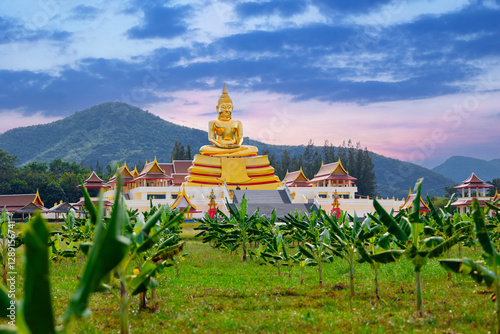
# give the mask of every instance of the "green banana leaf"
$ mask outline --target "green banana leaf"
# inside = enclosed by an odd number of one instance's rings
[[[152,263],[147,261],[141,269],[138,275],[137,275],[133,278],[132,279],[128,285],[127,290],[128,290],[132,291],[132,295],[135,295],[139,293],[147,291],[147,286],[143,286],[145,281],[147,281],[154,273],[157,267]]]
[[[119,264],[128,253],[128,249],[130,245],[130,240],[122,235],[124,231],[124,226],[128,218],[128,215],[120,193],[121,185],[121,177],[119,176],[114,205],[107,228],[104,227],[103,220],[99,211],[96,215],[99,219],[96,223],[96,229],[94,237],[94,241],[89,251],[87,262],[78,287],[71,299],[67,310],[63,318],[66,321],[75,316],[80,317],[91,315],[87,307],[88,301],[91,293],[100,286],[100,281],[112,270]],[[99,198],[99,208],[102,208],[102,197]]]
[[[498,257],[498,254],[495,249],[488,235],[484,220],[484,214],[481,208],[477,199],[472,200],[472,213],[473,219],[475,223],[476,233],[477,238],[483,249],[486,254],[493,256]]]
[[[478,283],[484,282],[489,288],[498,281],[498,276],[494,272],[489,270],[479,261],[473,261],[469,259],[465,258],[463,259],[445,259],[439,260],[440,265],[448,271],[461,274],[465,276],[469,276]]]
[[[4,285],[0,285],[0,318],[6,318],[10,314],[10,310],[7,309],[12,306],[12,302],[16,303],[15,302],[15,299],[13,302],[9,297],[7,292],[3,286]],[[17,309],[17,305],[15,304],[15,309]]]
[[[32,333],[54,333],[55,331],[50,290],[49,277],[48,250],[47,246],[48,242],[49,230],[47,224],[38,211],[29,222],[25,230],[25,255],[26,267],[24,294],[24,299],[21,303],[20,310],[23,314],[24,321],[31,332]]]
[[[396,221],[380,204],[377,199],[373,199],[373,204],[376,211],[379,216],[379,221],[385,225],[388,229],[388,232],[395,236],[399,240],[403,242],[408,241],[408,237],[406,233],[402,230]]]
[[[309,259],[314,260],[315,260],[315,258],[313,254],[311,252],[301,245],[299,245],[299,251],[305,256]]]
[[[457,230],[452,237],[434,247],[434,248],[430,250],[429,254],[429,258],[434,258],[439,256],[450,249],[453,246],[460,241],[460,239],[466,231],[472,229],[472,225],[468,225],[470,226],[465,226]]]
[[[389,251],[385,251],[378,253],[372,254],[370,257],[372,258],[374,262],[385,264],[395,262],[403,255],[404,251],[405,250],[387,250]]]
[[[500,211],[500,207],[489,202],[485,202],[486,206],[490,208],[492,210],[498,212]]]

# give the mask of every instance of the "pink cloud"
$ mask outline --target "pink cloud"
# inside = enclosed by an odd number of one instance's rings
[[[30,115],[26,115],[22,112],[18,110],[0,110],[0,118],[3,122],[0,122],[0,133],[3,133],[8,130],[18,127],[24,127],[32,125],[43,124],[49,123],[58,120],[63,117],[49,117],[45,116],[40,112]]]
[[[312,100],[306,101],[293,101],[290,96],[260,92],[237,91],[227,88],[235,106],[235,111],[233,117],[242,121],[245,129],[245,136],[271,144],[296,145],[305,145],[311,138],[316,145],[322,145],[326,138],[335,145],[340,145],[345,140],[351,139],[354,143],[359,142],[374,152],[398,159],[422,164],[429,160],[444,160],[451,156],[467,152],[471,155],[490,155],[492,159],[498,157],[498,152],[483,152],[476,148],[494,141],[500,141],[498,130],[500,118],[494,116],[499,112],[496,108],[500,93],[489,93],[487,97],[472,106],[470,94],[460,94],[420,100],[387,102],[364,105],[349,103],[329,103]],[[215,106],[220,95],[221,88],[210,91],[187,91],[175,92],[175,101],[147,106],[153,113],[176,123],[205,130],[209,120],[216,118]]]

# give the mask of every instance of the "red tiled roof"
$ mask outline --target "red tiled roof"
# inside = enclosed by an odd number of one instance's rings
[[[407,209],[409,209],[413,207],[413,202],[416,196],[416,194],[409,194],[404,203],[400,208],[400,210]],[[427,204],[426,204],[422,198],[420,198],[420,211],[423,212],[428,212],[431,210],[430,209]]]
[[[165,174],[170,175],[172,175],[174,172],[173,164],[171,163],[159,163],[159,165],[165,172]]]
[[[93,170],[91,174],[84,182],[84,186],[89,189],[107,188],[111,187],[108,185],[100,178],[97,175]],[[78,185],[78,188],[81,188],[81,185]]]
[[[174,160],[173,163],[174,173],[179,174],[186,173],[187,175],[189,167],[191,167],[193,162],[190,160]]]
[[[185,177],[189,175],[190,174],[184,173],[175,173],[173,174],[172,175],[173,179],[172,184],[175,186],[181,185],[185,180]]]
[[[36,198],[36,194],[13,194],[11,195],[0,195],[0,212],[5,206],[7,211],[14,212],[22,208],[28,204],[33,202]]]
[[[487,184],[476,176],[473,172],[461,185],[454,187],[455,189],[470,188],[492,188],[493,186],[494,185]]]
[[[342,174],[334,173],[333,174],[329,174],[317,177],[314,178],[309,181],[307,181],[308,184],[312,183],[327,180],[337,180],[341,181],[343,180],[352,181],[356,181],[357,179],[349,175],[345,174]]]
[[[166,180],[172,179],[172,177],[164,171],[160,164],[156,161],[156,157],[155,160],[145,165],[145,166],[141,172],[134,180],[135,181],[142,180],[140,179],[151,180],[163,180],[168,179]]]

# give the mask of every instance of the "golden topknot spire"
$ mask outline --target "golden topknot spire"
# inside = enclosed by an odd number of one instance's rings
[[[220,98],[219,98],[217,107],[222,103],[231,103],[232,105],[232,101],[228,94],[227,90],[226,83],[224,83],[223,91]]]

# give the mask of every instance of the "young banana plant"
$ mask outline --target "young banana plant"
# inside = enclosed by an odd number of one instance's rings
[[[281,266],[284,260],[288,258],[283,237],[280,231],[279,225],[275,227],[272,231],[271,237],[269,240],[265,240],[266,246],[265,250],[260,253],[261,258],[266,262],[272,265],[277,267],[278,275],[281,275]]]
[[[308,216],[308,214],[300,215],[288,215],[282,220],[289,224],[290,224],[304,235],[304,240],[307,240],[303,246],[299,244],[299,251],[306,259],[305,263],[309,266],[318,266],[319,285],[323,286],[322,267],[323,262],[332,262],[333,257],[329,252],[335,252],[330,244],[331,240],[329,231],[325,226],[320,218],[320,214],[316,213],[313,209]]]
[[[356,212],[352,217],[345,212],[342,212],[337,222],[336,215],[332,216],[328,215],[324,210],[319,210],[322,216],[326,226],[329,230],[332,237],[332,241],[331,245],[335,251],[334,254],[347,260],[350,268],[350,286],[351,296],[355,296],[354,283],[354,273],[355,255],[358,247],[357,243],[362,242],[376,234],[380,228],[368,229],[371,219],[369,218],[365,219],[361,225],[358,221],[358,218]]]
[[[382,226],[378,224],[371,226],[372,219],[369,217],[363,222],[362,229],[365,229],[371,235],[363,240],[357,240],[356,243],[357,249],[361,258],[357,261],[361,263],[366,262],[370,264],[374,270],[375,299],[380,301],[379,290],[378,270],[382,264],[391,263],[397,261],[405,251],[400,249],[394,249],[394,242],[392,242],[393,236],[387,232],[381,235],[380,236]],[[370,248],[368,253],[366,247]]]
[[[472,215],[474,222],[477,239],[484,252],[483,255],[484,261],[474,261],[467,258],[457,259],[445,259],[438,261],[445,269],[454,273],[459,273],[465,276],[469,276],[478,283],[484,283],[489,287],[493,287],[495,292],[496,299],[497,333],[500,333],[500,298],[498,298],[500,293],[500,252],[496,249],[488,231],[485,221],[485,216],[483,210],[480,206],[478,200],[474,199],[472,202]],[[489,207],[498,213],[500,208],[490,204]],[[496,224],[500,223],[497,217]]]
[[[416,196],[413,202],[412,213],[401,215],[399,223],[395,220],[395,218],[384,209],[375,198],[373,203],[380,220],[387,228],[388,232],[394,236],[405,249],[405,256],[410,259],[413,265],[415,274],[416,290],[416,299],[417,317],[423,317],[422,282],[421,273],[422,268],[427,264],[429,259],[438,257],[447,251],[454,245],[459,242],[461,235],[471,226],[466,226],[456,231],[451,237],[446,240],[439,236],[435,236],[424,239],[421,238],[424,231],[424,227],[423,220],[420,216],[420,209],[421,187],[423,179],[419,179],[415,186],[415,190]]]
[[[434,206],[429,196],[427,196],[428,203],[430,210],[429,216],[425,217],[427,224],[424,228],[424,233],[428,236],[434,237],[435,236],[441,237],[445,240],[451,238],[456,231],[466,226],[470,226],[470,229],[461,230],[465,233],[459,238],[458,246],[460,251],[461,242],[470,238],[470,233],[472,229],[472,222],[470,221],[455,220],[451,210],[451,205],[454,195],[452,195],[444,209],[437,210]],[[451,280],[451,273],[448,271],[448,279]],[[449,250],[445,253],[449,258]],[[457,215],[458,218],[461,217]]]
[[[240,208],[238,208],[236,204],[234,208],[227,203],[227,207],[229,208],[230,216],[226,216],[222,211],[218,210],[218,214],[222,217],[225,223],[221,228],[226,228],[231,230],[224,239],[224,242],[228,244],[234,250],[241,246],[243,253],[242,258],[243,262],[247,260],[247,251],[253,227],[259,222],[260,218],[259,212],[255,211],[250,217],[247,213],[247,204],[248,200],[243,195]]]

